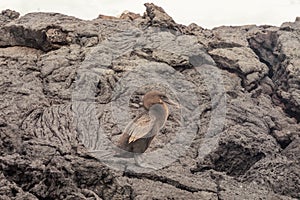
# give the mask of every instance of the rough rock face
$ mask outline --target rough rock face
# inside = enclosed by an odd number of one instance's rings
[[[152,4],[145,4],[147,10],[143,16],[128,12],[117,18],[100,15],[96,20],[86,21],[56,13],[33,13],[20,17],[16,11],[4,10],[0,15],[0,199],[204,199],[252,199],[300,199],[300,21],[285,23],[280,27],[264,26],[219,27],[211,30],[204,29],[194,24],[187,26],[177,24],[163,9]],[[128,166],[121,168],[110,167],[104,160],[104,155],[118,138],[127,123],[143,109],[139,103],[144,92],[154,88],[162,90],[181,104],[181,108],[170,107],[170,115],[165,127],[152,143],[146,153],[156,152],[167,147],[166,154],[154,154],[157,162],[164,165],[155,170],[139,171]]]

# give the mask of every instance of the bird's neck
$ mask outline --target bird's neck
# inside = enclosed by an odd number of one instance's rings
[[[155,104],[150,107],[149,110],[150,115],[152,115],[155,119],[160,128],[163,127],[167,119],[169,114],[169,110],[166,104],[164,103],[160,104]]]

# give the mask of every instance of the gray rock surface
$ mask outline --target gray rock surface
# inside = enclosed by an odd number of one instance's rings
[[[208,30],[194,24],[187,26],[177,24],[163,9],[153,4],[145,4],[147,11],[141,16],[127,11],[119,18],[100,15],[97,19],[87,21],[56,13],[32,13],[20,17],[18,12],[8,10],[2,11],[0,17],[0,199],[205,199],[210,200],[247,199],[300,199],[300,142],[300,21],[285,23],[280,27],[250,25],[237,27],[220,27]],[[132,158],[112,159],[115,149],[114,144],[128,122],[143,110],[140,101],[144,93],[151,89],[160,89],[180,104],[180,108],[170,107],[170,115],[165,127],[140,159],[151,167],[140,167]]]

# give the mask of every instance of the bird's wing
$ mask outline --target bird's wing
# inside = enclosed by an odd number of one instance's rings
[[[128,125],[125,129],[124,132],[128,134],[129,136],[128,143],[134,142],[135,141],[143,137],[151,131],[153,127],[155,119],[150,115],[145,113],[146,114],[144,114],[140,116],[135,119],[130,123]]]

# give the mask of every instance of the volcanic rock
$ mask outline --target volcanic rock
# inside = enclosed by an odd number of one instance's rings
[[[129,12],[122,14],[119,18],[100,15],[95,20],[83,20],[57,13],[30,13],[20,17],[18,12],[9,10],[1,11],[0,19],[0,199],[198,199],[267,199],[300,199],[300,140],[300,26],[299,17],[293,22],[283,23],[282,27],[248,25],[235,27],[222,26],[209,30],[194,24],[187,26],[178,24],[161,8],[153,4],[145,4],[147,10],[143,16]],[[181,105],[179,109],[171,108],[168,121],[145,154],[148,162],[157,168],[151,170],[143,169],[127,159],[123,160],[127,165],[107,161],[119,136],[128,122],[144,110],[139,103],[143,95],[151,89],[161,89]]]

